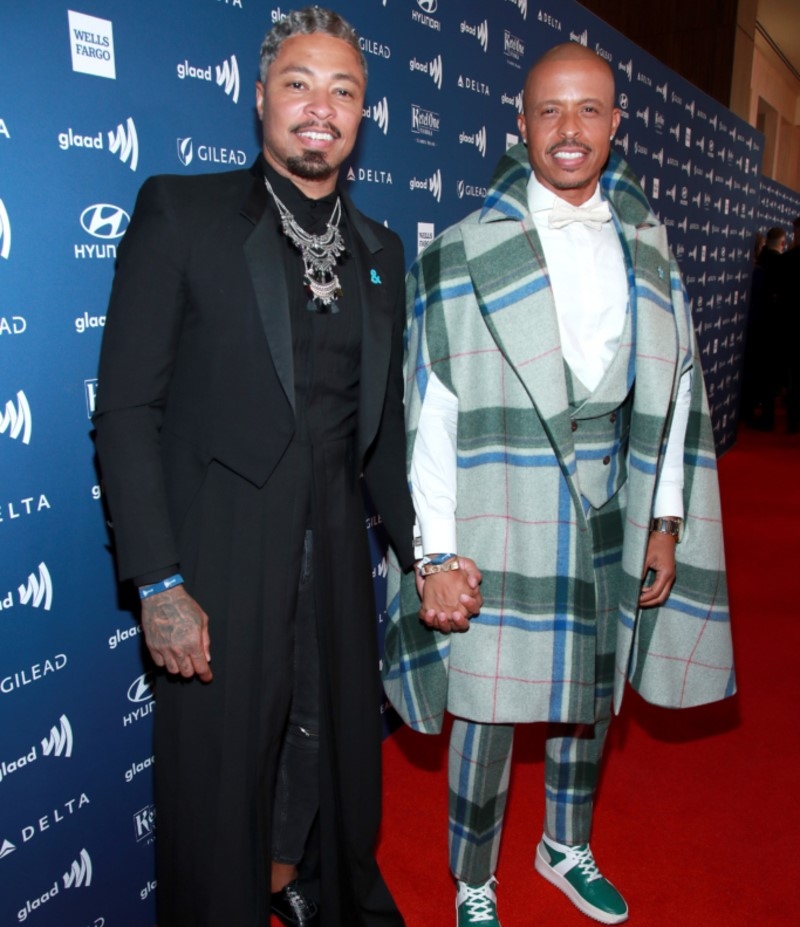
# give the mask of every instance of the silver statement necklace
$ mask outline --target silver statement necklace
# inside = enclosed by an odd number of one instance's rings
[[[265,176],[265,184],[277,207],[280,217],[283,232],[301,253],[304,267],[304,282],[312,298],[333,313],[338,311],[335,300],[342,296],[342,289],[334,268],[340,255],[345,251],[345,245],[339,227],[342,211],[340,198],[338,197],[325,231],[322,235],[311,235],[301,228],[290,211],[278,197]],[[310,301],[309,308],[313,310],[318,309]]]

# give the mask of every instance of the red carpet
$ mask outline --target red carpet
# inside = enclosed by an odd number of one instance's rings
[[[800,437],[741,431],[736,445],[720,462],[728,569],[739,687],[739,694],[725,703],[678,712],[650,707],[629,690],[620,716],[612,725],[592,844],[601,868],[624,893],[631,909],[630,923],[651,927],[744,927],[800,924],[797,851],[800,740],[794,715],[800,698],[800,608],[791,577],[800,578]],[[454,891],[447,867],[446,826],[446,741],[401,730],[384,743],[384,831],[379,853],[381,868],[410,927],[454,926]],[[532,856],[543,824],[542,725],[519,727],[505,835],[498,870],[498,906],[504,927],[592,923],[533,871]]]

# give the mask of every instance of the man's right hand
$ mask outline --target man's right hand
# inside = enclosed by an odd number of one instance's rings
[[[469,619],[478,614],[483,603],[480,588],[482,575],[472,559],[459,556],[459,570],[455,570],[433,574],[423,579],[421,593],[422,603],[419,613],[421,620],[429,627],[442,633],[463,632],[469,630]]]
[[[166,668],[168,672],[190,678],[195,675],[204,682],[210,682],[213,676],[210,666],[210,641],[208,617],[199,605],[185,590],[183,584],[142,599],[142,625],[147,646],[156,665]]]

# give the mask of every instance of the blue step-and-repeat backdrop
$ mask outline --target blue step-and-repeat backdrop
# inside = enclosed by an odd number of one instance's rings
[[[154,922],[152,692],[131,590],[117,588],[91,436],[97,361],[117,245],[124,235],[138,188],[147,175],[225,170],[250,164],[259,146],[253,97],[262,34],[292,7],[253,0],[42,0],[0,6],[0,485],[0,925],[29,923],[35,927],[143,927]],[[360,207],[402,234],[409,259],[438,233],[479,205],[495,162],[517,135],[516,121],[526,69],[548,46],[568,40],[586,44],[607,59],[615,72],[623,121],[614,145],[631,162],[669,230],[693,303],[720,450],[733,443],[753,238],[759,218],[760,135],[573,2],[562,0],[341,0],[337,7],[360,31],[371,74],[360,140],[343,180]],[[379,601],[386,573],[378,516],[368,515]]]

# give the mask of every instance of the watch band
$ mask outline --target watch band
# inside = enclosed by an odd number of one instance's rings
[[[666,534],[674,539],[676,543],[680,543],[683,535],[683,519],[676,517],[660,517],[652,519],[651,526],[651,532],[656,532]]]

